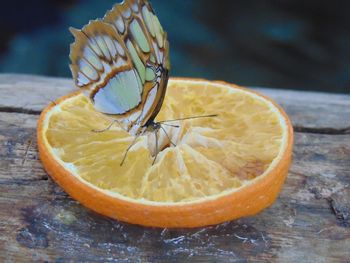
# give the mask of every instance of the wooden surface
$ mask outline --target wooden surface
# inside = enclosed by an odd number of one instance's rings
[[[20,262],[35,261],[64,262],[68,261],[135,262],[350,262],[350,96],[257,88],[263,93],[275,99],[287,112],[291,118],[296,132],[295,137],[294,160],[287,181],[279,198],[273,206],[258,215],[212,227],[189,230],[154,229],[120,223],[97,215],[70,198],[47,176],[38,159],[35,137],[36,123],[41,110],[51,101],[74,90],[70,80],[19,75],[0,75],[0,262]]]

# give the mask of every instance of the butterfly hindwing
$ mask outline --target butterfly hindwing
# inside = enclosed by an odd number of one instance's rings
[[[129,130],[134,126],[142,127],[154,119],[160,109],[166,90],[169,66],[168,53],[168,43],[166,34],[163,30],[150,4],[145,0],[126,0],[121,4],[116,4],[105,16],[102,20],[92,21],[81,30],[71,30],[76,39],[75,43],[71,47],[71,70],[77,86],[87,90],[96,109],[104,113],[116,115],[126,124]]]
[[[80,31],[71,29],[77,41],[72,45],[71,58],[72,63],[71,68],[78,86],[88,90],[90,97],[94,103],[97,110],[109,114],[122,114],[126,112],[140,104],[141,100],[140,90],[142,89],[142,85],[134,71],[129,54],[124,43],[112,26],[101,21],[92,21]],[[117,96],[120,92],[121,96]]]

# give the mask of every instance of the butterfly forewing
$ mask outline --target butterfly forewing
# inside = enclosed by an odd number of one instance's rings
[[[71,69],[77,86],[88,90],[96,109],[104,113],[116,115],[127,125],[128,130],[134,129],[136,131],[154,120],[161,107],[166,90],[169,66],[168,53],[168,43],[166,34],[163,30],[148,1],[144,0],[126,0],[121,4],[117,4],[108,12],[102,20],[96,20],[91,22],[81,30],[71,30],[77,41],[71,47]]]

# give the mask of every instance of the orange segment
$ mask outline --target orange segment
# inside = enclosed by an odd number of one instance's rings
[[[95,211],[114,218],[132,223],[160,227],[192,227],[213,224],[257,213],[273,203],[287,174],[291,159],[293,132],[287,116],[277,105],[267,98],[245,89],[230,84],[189,79],[172,79],[169,83],[167,95],[157,121],[212,114],[218,117],[194,119],[167,123],[181,127],[163,126],[165,131],[159,129],[159,152],[155,164],[151,165],[156,152],[155,133],[147,133],[140,137],[130,151],[123,166],[120,165],[126,150],[135,139],[116,124],[104,132],[95,132],[106,128],[112,122],[111,117],[96,112],[88,99],[79,93],[60,99],[56,105],[49,106],[41,115],[38,127],[38,140],[40,156],[47,171],[71,196]],[[171,145],[170,140],[177,146]]]

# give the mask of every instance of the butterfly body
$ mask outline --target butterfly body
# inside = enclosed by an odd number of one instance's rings
[[[94,20],[80,30],[70,29],[76,40],[71,46],[71,69],[76,85],[84,90],[91,100],[97,110],[118,119],[131,134],[137,135],[146,130],[148,126],[152,126],[155,118],[160,110],[165,96],[169,73],[169,45],[166,34],[163,30],[148,1],[144,0],[125,0],[122,4],[117,4],[100,20]]]

